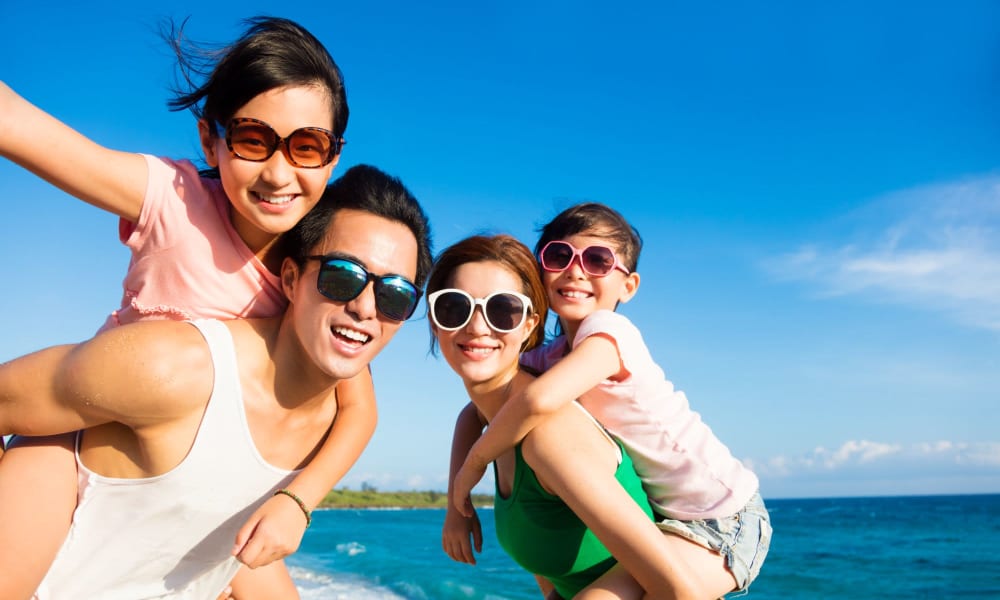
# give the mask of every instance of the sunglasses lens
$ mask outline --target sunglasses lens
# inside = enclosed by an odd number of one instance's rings
[[[328,159],[331,155],[331,149],[334,143],[331,135],[324,130],[315,128],[303,128],[292,133],[287,142],[289,152],[297,165],[304,167],[318,167],[328,163]]]
[[[329,299],[336,301],[348,301],[357,297],[367,284],[367,273],[359,266],[351,262],[339,259],[331,259],[323,262],[318,275],[317,285],[319,292]]]
[[[391,275],[380,277],[372,276],[361,266],[349,260],[332,258],[323,260],[317,279],[317,288],[322,295],[334,301],[343,302],[351,301],[359,296],[367,285],[370,279],[374,279],[375,306],[378,311],[390,319],[401,321],[410,317],[415,309],[420,297],[420,292],[413,283],[401,276]]]
[[[488,321],[495,330],[506,332],[512,331],[521,325],[525,312],[524,304],[521,299],[511,294],[500,293],[490,297],[485,306],[485,313]]]
[[[234,119],[230,124],[227,134],[227,140],[230,150],[238,157],[247,160],[260,162],[270,158],[280,145],[285,144],[288,158],[293,165],[306,168],[316,168],[329,164],[339,151],[341,141],[335,140],[331,132],[317,127],[306,127],[294,130],[285,141],[267,124],[250,119]]]
[[[613,253],[610,249],[599,246],[591,246],[582,251],[582,262],[585,271],[593,275],[606,275],[612,271],[616,261]]]
[[[414,285],[404,278],[397,276],[386,276],[376,280],[375,290],[376,294],[376,307],[388,318],[401,321],[411,317],[419,299],[419,294]]]
[[[562,242],[551,242],[545,246],[542,253],[541,260],[543,268],[550,270],[562,270],[567,268],[572,260],[574,255],[573,247],[566,243]]]
[[[471,314],[473,305],[468,297],[457,292],[446,292],[436,297],[432,307],[432,316],[438,326],[444,329],[457,329],[467,322]]]
[[[277,146],[277,134],[269,127],[261,123],[245,122],[233,125],[230,131],[229,140],[232,151],[241,158],[253,161],[264,161],[272,155]]]

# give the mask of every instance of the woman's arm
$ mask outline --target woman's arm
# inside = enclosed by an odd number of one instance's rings
[[[463,516],[449,500],[446,512],[442,534],[442,546],[446,554],[457,562],[476,564],[474,552],[482,552],[482,530],[478,517],[467,494],[463,502],[472,516]],[[460,413],[455,425],[451,450],[448,483],[448,498],[451,498],[453,481],[466,456],[469,449],[481,434],[486,422],[473,404],[469,403]]]
[[[455,479],[452,503],[461,508],[463,500],[482,477],[488,464],[511,449],[539,424],[603,381],[620,373],[622,368],[617,346],[611,339],[602,335],[594,335],[585,339],[564,358],[525,387],[524,391],[508,400],[491,421],[489,427],[470,450],[463,466]]]
[[[315,508],[356,462],[372,437],[377,423],[377,410],[373,383],[369,369],[363,369],[357,376],[337,383],[337,414],[329,433],[316,455],[286,488],[300,498],[309,510]],[[277,495],[265,502],[249,519],[237,534],[233,552],[241,562],[254,569],[282,558],[296,551],[306,530],[307,522],[302,510],[293,499],[285,495]],[[234,582],[234,594],[239,598],[242,588],[238,578]]]
[[[0,81],[0,155],[10,160],[77,198],[133,222],[138,219],[145,194],[148,175],[145,159],[138,154],[115,151],[95,143],[30,103],[16,93],[4,83]]]

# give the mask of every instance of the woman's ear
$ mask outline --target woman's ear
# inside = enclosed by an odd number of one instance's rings
[[[294,296],[295,287],[299,279],[299,265],[293,259],[286,257],[282,263],[281,274],[281,283],[283,292],[288,300],[291,302]]]
[[[217,168],[219,163],[216,151],[216,144],[219,138],[214,132],[214,128],[204,119],[198,120],[198,129],[200,141],[205,160],[209,167],[213,168]]]
[[[622,292],[618,302],[629,302],[636,293],[639,287],[640,281],[640,275],[636,272],[632,272],[626,275],[622,288]]]
[[[530,337],[539,325],[541,320],[541,316],[537,313],[533,313],[526,316],[526,322],[528,326],[526,333],[526,337]]]
[[[530,341],[535,330],[540,324],[541,316],[537,313],[526,315],[524,338],[520,346],[521,351],[523,352],[525,348]]]

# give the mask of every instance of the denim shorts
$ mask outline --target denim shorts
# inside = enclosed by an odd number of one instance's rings
[[[772,533],[769,516],[758,491],[740,511],[728,517],[717,519],[707,519],[687,521],[673,519],[658,516],[658,527],[663,531],[678,535],[720,554],[726,558],[727,566],[737,581],[737,591],[744,591],[757,576],[768,551]]]

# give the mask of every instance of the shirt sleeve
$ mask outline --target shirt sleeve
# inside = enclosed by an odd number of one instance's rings
[[[581,324],[573,341],[574,349],[587,338],[594,335],[602,335],[612,340],[618,349],[619,356],[626,370],[630,373],[634,373],[648,358],[649,354],[638,330],[628,318],[618,313],[608,310],[599,310],[586,317]]]
[[[134,223],[125,219],[119,219],[119,240],[136,253],[144,247],[148,253],[172,245],[178,231],[183,231],[190,221],[185,198],[190,195],[200,197],[204,192],[197,169],[194,164],[186,160],[176,161],[144,154],[148,171],[146,191],[138,220]]]

